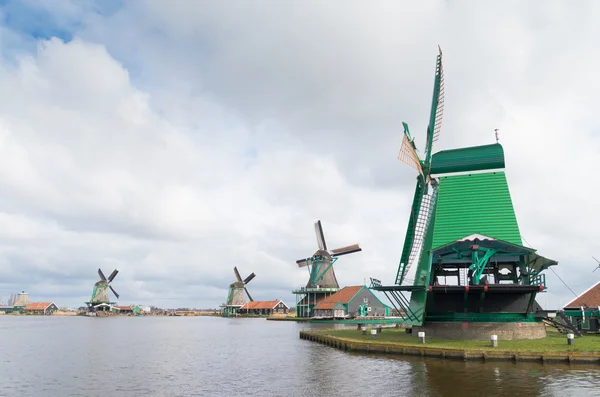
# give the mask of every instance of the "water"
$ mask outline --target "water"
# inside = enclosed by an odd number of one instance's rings
[[[299,339],[298,331],[312,327],[308,324],[268,321],[261,319],[232,319],[201,317],[120,317],[104,318],[28,316],[24,317],[0,316],[0,396],[347,396],[571,396],[600,395],[600,366],[545,365],[534,363],[492,363],[449,361],[408,357],[370,356],[349,353]]]

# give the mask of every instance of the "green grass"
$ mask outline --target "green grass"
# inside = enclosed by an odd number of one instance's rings
[[[498,348],[492,348],[489,340],[452,340],[436,338],[426,338],[425,346],[439,348],[458,349],[470,351],[525,352],[600,352],[600,334],[590,334],[575,338],[574,346],[568,346],[566,336],[559,333],[554,329],[547,329],[547,337],[542,339],[502,340],[498,339]],[[381,333],[376,335],[376,339],[372,339],[369,328],[366,335],[362,335],[362,331],[355,329],[333,330],[316,331],[329,335],[347,340],[381,344],[386,343],[397,345],[423,347],[424,345],[418,343],[418,337],[406,334],[403,328],[383,328]]]

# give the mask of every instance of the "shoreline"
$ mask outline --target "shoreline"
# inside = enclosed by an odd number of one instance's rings
[[[347,338],[327,334],[330,330],[307,331],[303,330],[299,332],[300,339],[321,344],[348,352],[357,353],[380,354],[395,356],[416,356],[467,361],[502,361],[525,362],[538,362],[542,363],[551,362],[600,364],[600,351],[590,352],[572,351],[542,351],[526,350],[522,351],[498,348],[459,348],[430,346],[426,344],[391,342],[383,342],[375,340]]]

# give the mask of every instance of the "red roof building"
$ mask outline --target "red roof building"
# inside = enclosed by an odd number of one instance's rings
[[[25,306],[23,310],[25,313],[34,314],[40,314],[44,315],[51,314],[59,308],[52,302],[34,302]]]
[[[367,287],[363,285],[357,286],[347,286],[332,295],[327,297],[315,306],[313,317],[326,319],[333,318],[345,318],[377,316],[382,317],[388,316],[390,307],[382,303],[374,293]]]
[[[573,300],[563,307],[565,316],[568,316],[570,321],[581,331],[592,332],[596,332],[600,331],[600,282],[597,282],[596,284],[589,288]]]
[[[564,309],[579,309],[582,307],[592,307],[596,308],[600,307],[600,281],[589,288],[566,305],[565,304]]]
[[[281,314],[285,314],[289,313],[289,308],[283,301],[279,300],[275,300],[273,301],[256,301],[248,302],[239,309],[239,313],[244,314],[269,315],[275,314],[277,313]]]

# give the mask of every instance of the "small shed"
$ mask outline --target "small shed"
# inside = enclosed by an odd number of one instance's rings
[[[239,309],[239,313],[244,314],[266,315],[281,314],[289,314],[289,308],[283,301],[279,300],[275,300],[273,301],[257,301],[249,302],[245,304]]]
[[[29,304],[24,307],[23,312],[27,314],[50,315],[59,310],[57,306],[54,302],[35,302]]]
[[[313,318],[335,318],[372,317],[384,317],[389,315],[390,307],[381,302],[377,296],[366,286],[348,286],[321,301],[315,308]]]
[[[600,332],[600,281],[589,288],[566,305],[563,308],[565,315],[569,317],[570,321],[582,331]]]
[[[132,305],[128,305],[126,306],[114,306],[118,311],[119,314],[138,314],[140,309],[138,308],[140,307]]]

